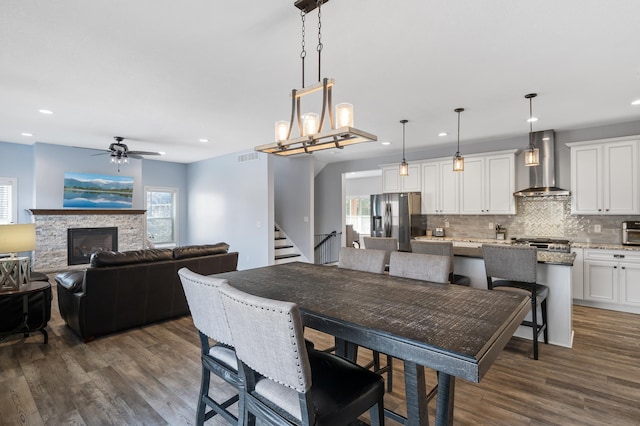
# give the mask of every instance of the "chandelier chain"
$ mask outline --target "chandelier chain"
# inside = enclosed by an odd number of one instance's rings
[[[302,85],[301,87],[305,88],[305,59],[306,55],[305,40],[305,23],[306,13],[302,9],[300,13],[301,15],[301,20],[302,24],[301,29],[301,49],[300,56],[301,60],[302,76]]]
[[[322,18],[321,10],[321,6],[323,2],[322,0],[317,0],[318,18],[318,43],[317,47],[318,55],[318,82],[320,82],[322,78],[321,73],[321,53],[323,48],[322,39],[322,35],[321,31],[322,29],[322,25],[321,16]]]

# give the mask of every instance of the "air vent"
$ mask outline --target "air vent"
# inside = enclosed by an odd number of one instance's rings
[[[237,162],[240,163],[256,160],[260,157],[258,152],[250,152],[252,153],[243,154],[238,156],[237,158]]]

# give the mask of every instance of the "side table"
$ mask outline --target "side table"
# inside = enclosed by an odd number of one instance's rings
[[[47,281],[31,281],[26,284],[20,286],[16,289],[4,290],[0,290],[0,299],[5,303],[5,299],[18,299],[22,298],[22,306],[20,324],[13,329],[0,331],[0,337],[4,337],[8,335],[23,333],[26,337],[30,332],[40,331],[44,337],[44,343],[48,344],[48,334],[44,327],[48,321],[47,316],[47,305],[50,305],[51,301],[47,299],[47,291],[52,285]],[[41,307],[42,311],[41,316],[42,321],[37,325],[30,324],[29,318],[31,313],[29,300],[30,296],[38,293],[42,293],[42,300]]]

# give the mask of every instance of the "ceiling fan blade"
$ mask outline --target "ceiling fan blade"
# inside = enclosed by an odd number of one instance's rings
[[[102,155],[111,154],[111,151],[109,150],[104,150],[104,152],[101,152],[97,153],[91,155],[93,156]]]
[[[143,158],[142,156],[135,153],[129,152],[128,151],[127,156],[129,158],[140,159],[144,159]]]
[[[127,151],[127,155],[129,155],[129,156],[133,154],[134,155],[162,155],[158,152],[154,152],[140,151]]]

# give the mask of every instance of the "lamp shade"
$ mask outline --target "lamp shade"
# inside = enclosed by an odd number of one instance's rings
[[[35,224],[8,224],[6,225],[0,225],[0,253],[16,253],[20,252],[31,251],[36,248],[36,239]]]

